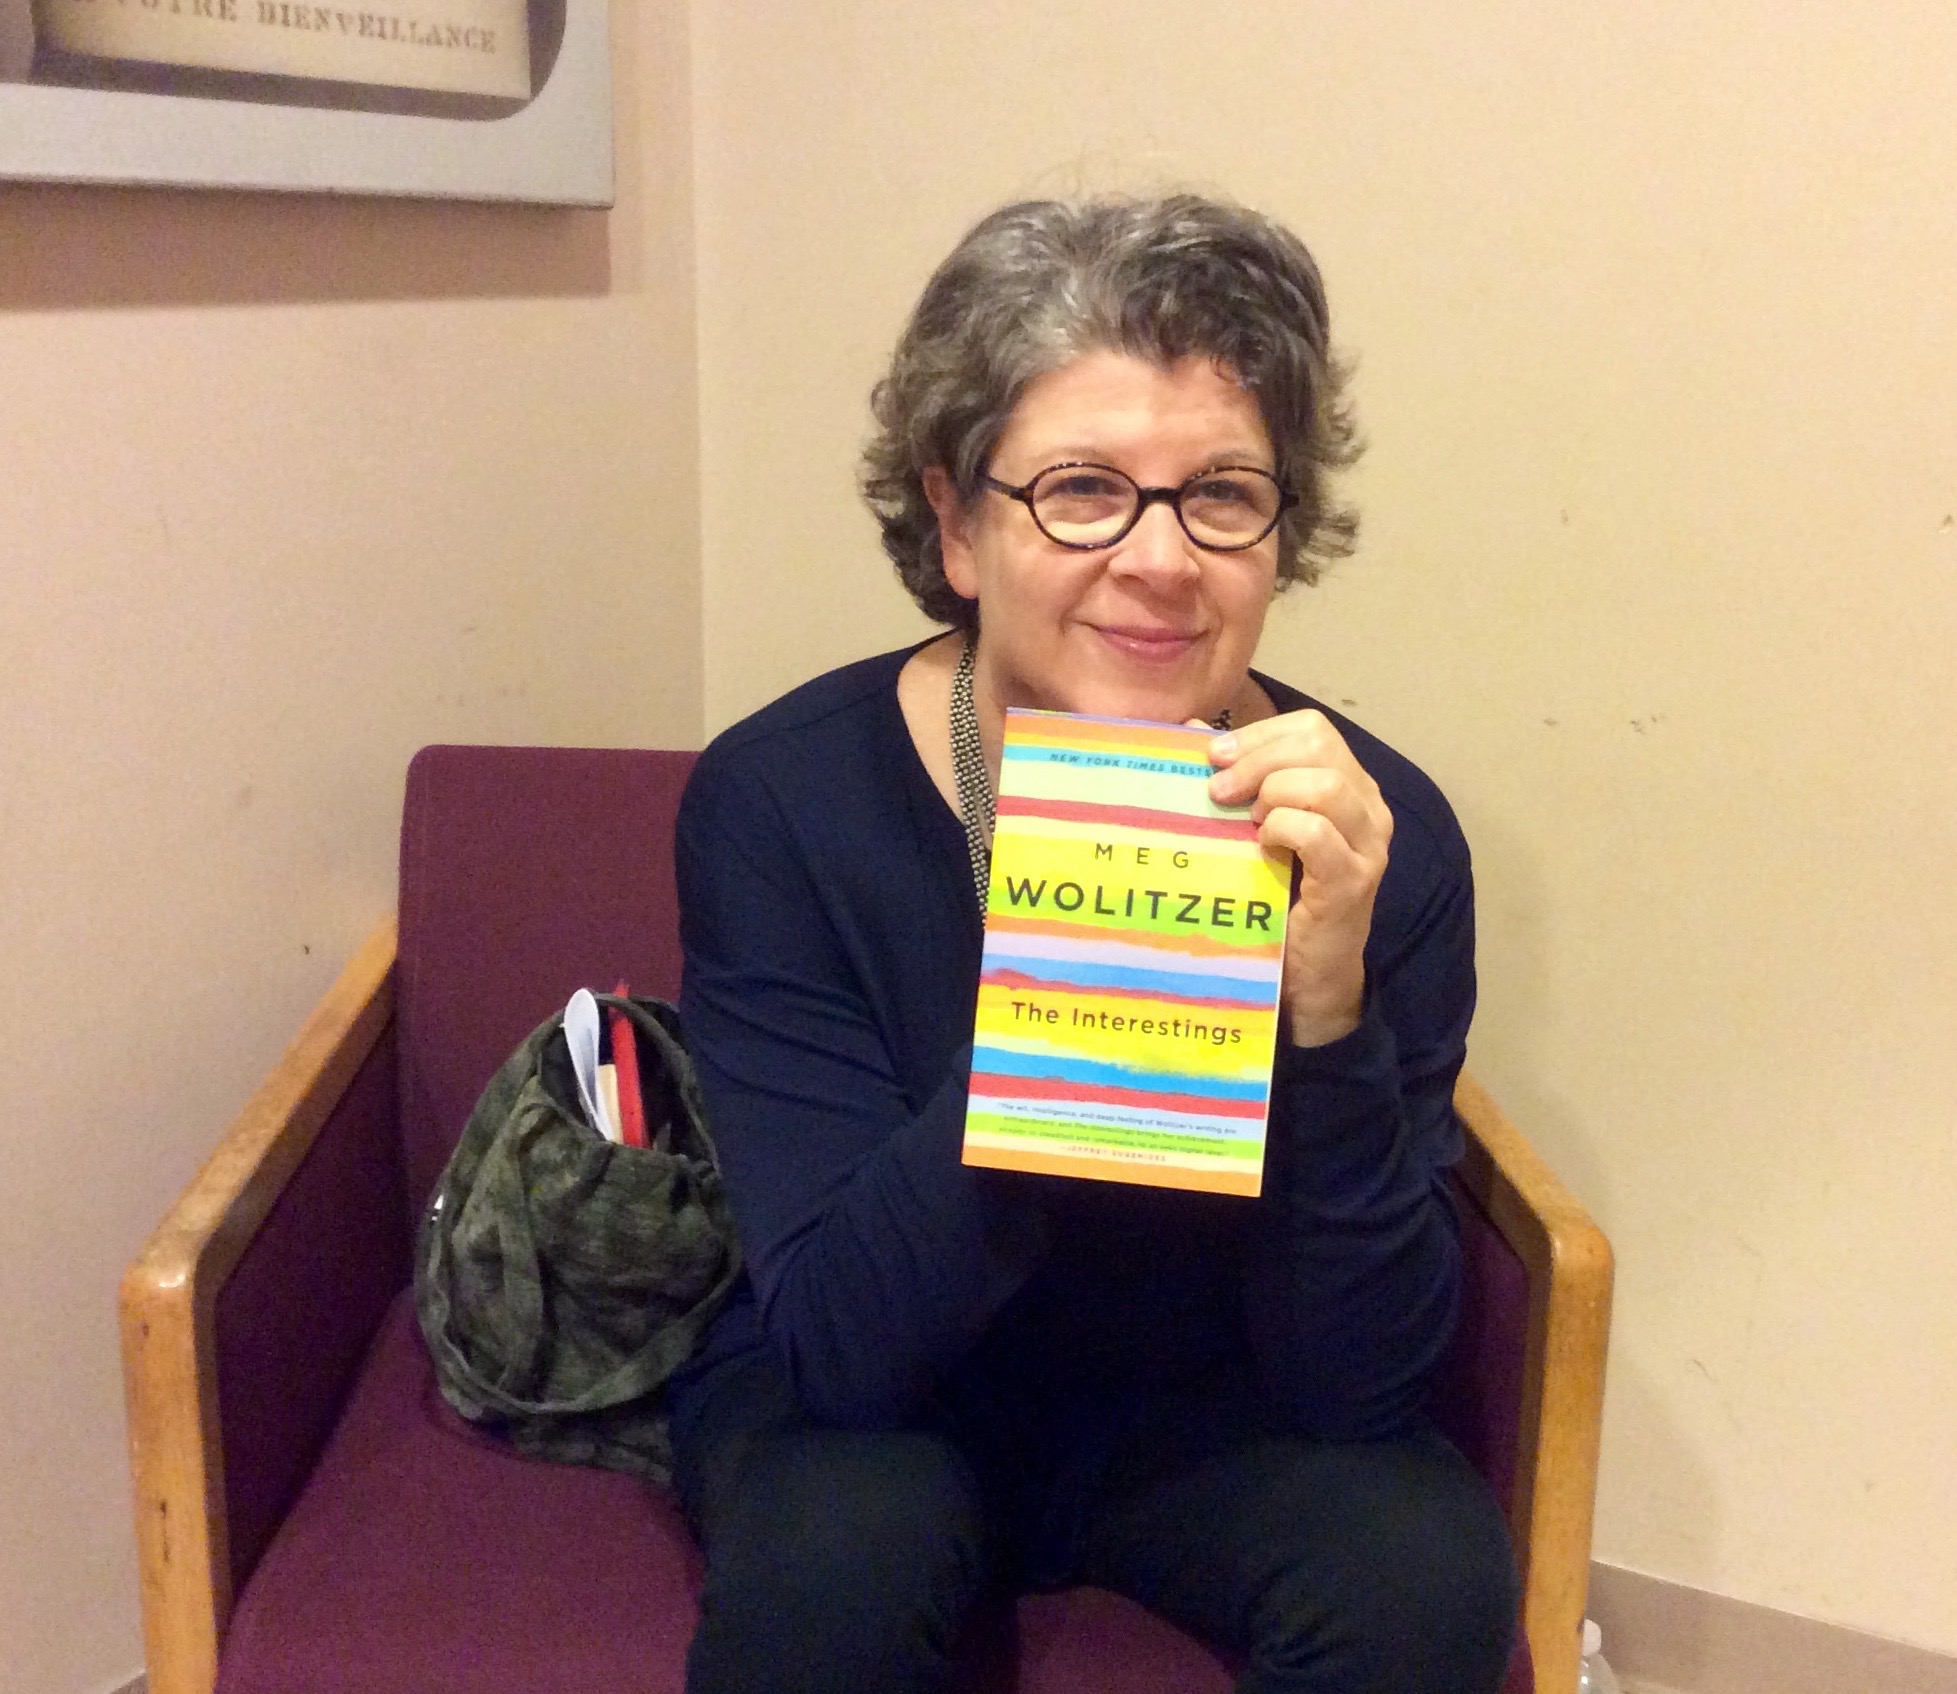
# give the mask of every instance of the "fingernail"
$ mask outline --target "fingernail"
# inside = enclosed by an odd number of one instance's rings
[[[1239,750],[1238,738],[1233,734],[1223,734],[1212,739],[1209,750],[1213,758],[1224,759],[1234,758]]]

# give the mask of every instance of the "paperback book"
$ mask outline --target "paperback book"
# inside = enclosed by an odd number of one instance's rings
[[[1208,730],[1067,714],[1012,710],[1005,730],[963,1157],[968,1165],[1255,1196],[1261,1188],[1289,878],[1288,858],[1262,849],[1247,808],[1221,808],[1209,800]]]

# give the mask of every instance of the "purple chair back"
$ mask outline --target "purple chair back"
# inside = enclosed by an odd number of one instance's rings
[[[677,999],[680,963],[671,845],[676,808],[695,755],[683,752],[432,746],[415,755],[407,776],[400,865],[400,940],[396,978],[401,1132],[409,1202],[416,1212],[431,1191],[484,1084],[522,1039],[581,986],[607,991],[622,977],[638,993]]]
[[[1434,1381],[1428,1409],[1437,1426],[1483,1476],[1506,1511],[1513,1511],[1525,1390],[1529,1290],[1524,1262],[1466,1187],[1456,1180],[1449,1185],[1461,1231],[1463,1274],[1456,1334]],[[1534,1694],[1535,1680],[1527,1640],[1519,1631],[1501,1694]]]
[[[1459,1183],[1449,1185],[1460,1223],[1463,1260],[1461,1304],[1454,1340],[1434,1383],[1429,1410],[1437,1425],[1484,1477],[1506,1508],[1514,1498],[1525,1376],[1529,1293],[1524,1263],[1479,1204]]]

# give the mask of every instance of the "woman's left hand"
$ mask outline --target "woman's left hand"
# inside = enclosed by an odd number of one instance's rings
[[[1351,1032],[1360,1023],[1365,986],[1364,950],[1393,831],[1393,819],[1379,789],[1327,717],[1317,710],[1299,710],[1248,724],[1212,740],[1210,794],[1220,806],[1250,803],[1263,845],[1295,854],[1300,870],[1298,894],[1288,913],[1280,1005],[1291,1040],[1299,1046],[1322,1046]]]

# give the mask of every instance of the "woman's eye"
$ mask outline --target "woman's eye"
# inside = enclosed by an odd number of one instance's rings
[[[1234,505],[1253,507],[1258,504],[1258,489],[1256,483],[1249,479],[1216,476],[1202,478],[1187,487],[1183,498],[1212,505]]]
[[[1126,498],[1125,485],[1108,476],[1091,473],[1069,473],[1042,483],[1039,492],[1042,498],[1050,497],[1097,500]]]

